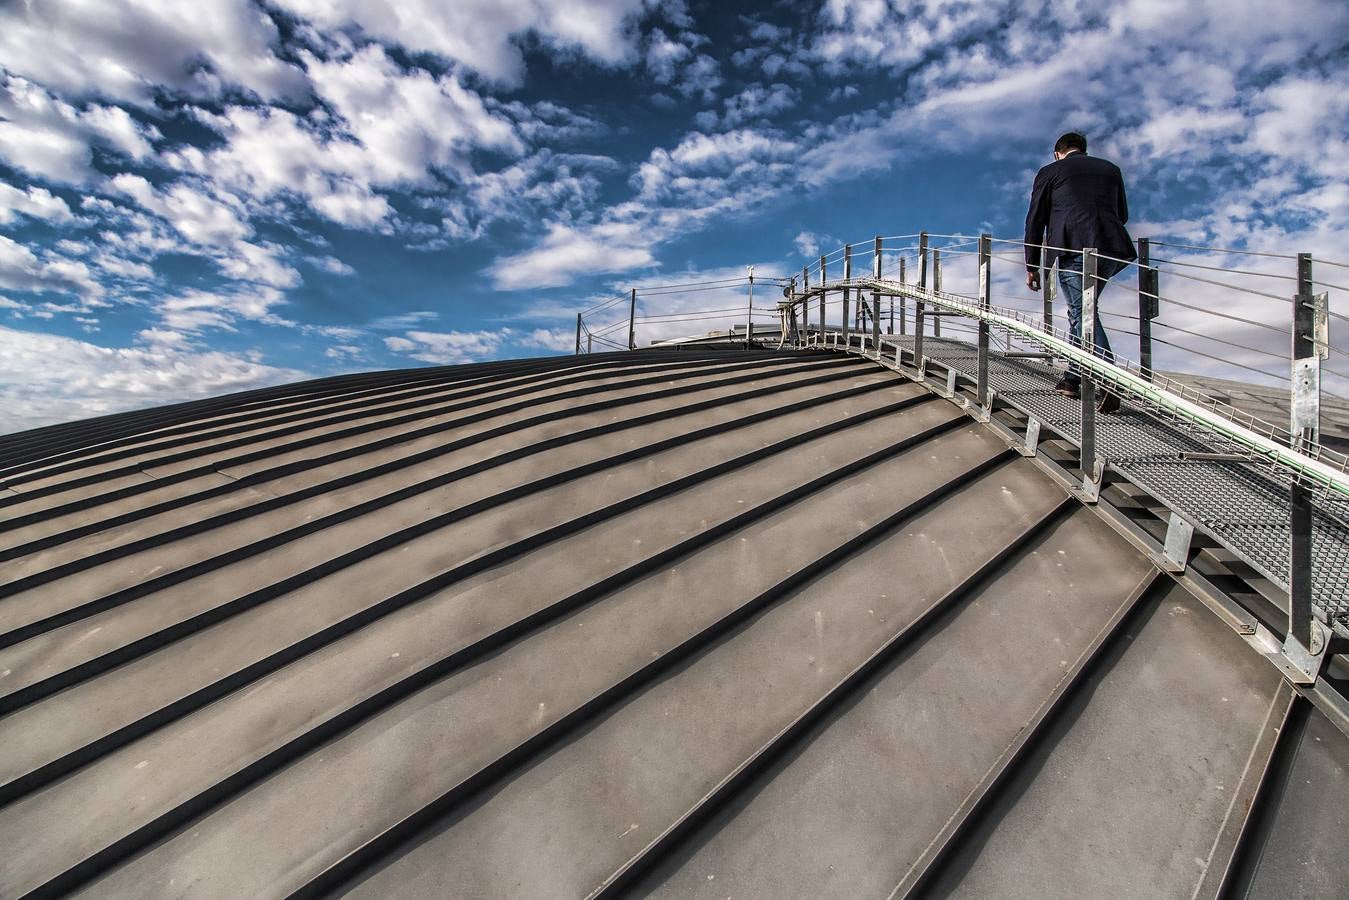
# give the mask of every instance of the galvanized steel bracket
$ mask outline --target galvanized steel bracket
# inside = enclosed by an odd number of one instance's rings
[[[1325,662],[1330,641],[1326,626],[1313,618],[1311,632],[1311,647],[1305,647],[1297,639],[1290,635],[1285,639],[1278,662],[1286,677],[1295,684],[1308,685],[1315,683]]]
[[[1040,421],[1035,416],[1030,416],[1027,421],[1024,440],[1018,451],[1024,457],[1032,458],[1036,456],[1038,449],[1038,444],[1041,427]]]
[[[1193,526],[1176,512],[1171,511],[1162,552],[1149,554],[1154,562],[1164,571],[1171,573],[1182,573],[1187,568],[1190,549],[1194,531]]]
[[[1320,382],[1320,356],[1313,356],[1294,360],[1292,366],[1292,399],[1291,432],[1294,436],[1303,434],[1305,430],[1310,430],[1314,433],[1319,430]]]
[[[972,415],[977,422],[988,424],[991,420],[996,392],[989,388],[986,405],[980,405],[977,401],[971,405],[973,409]]]
[[[1329,292],[1323,292],[1313,296],[1313,341],[1317,358],[1322,359],[1328,359],[1329,353]]]
[[[1106,464],[1104,458],[1096,457],[1091,472],[1084,476],[1080,486],[1073,491],[1075,496],[1085,504],[1094,504],[1098,502]]]

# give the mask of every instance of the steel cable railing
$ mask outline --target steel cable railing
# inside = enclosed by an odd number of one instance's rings
[[[1136,268],[1159,273],[1165,271],[1169,277],[1176,277],[1265,300],[1276,300],[1283,304],[1291,304],[1294,300],[1245,285],[1223,282],[1164,267],[1183,261],[1171,259],[1145,263],[1119,259],[1120,264],[1133,264]],[[1160,304],[1170,304],[1200,316],[1209,315],[1243,326],[1253,327],[1278,335],[1285,341],[1289,339],[1290,329],[1282,329],[1247,315],[1240,315],[1178,300],[1155,291],[1139,290],[1140,299],[1149,298]],[[1208,408],[1222,409],[1232,421],[1251,426],[1259,433],[1274,436],[1282,436],[1288,445],[1301,444],[1288,435],[1287,430],[1263,421],[1252,421],[1257,418],[1215,401],[1192,388],[1177,382],[1172,386],[1179,397],[1198,400]],[[1267,379],[1286,383],[1291,377],[1250,365],[1245,361],[1210,353],[1177,340],[1152,337],[1149,333],[1147,339],[1164,347],[1172,348],[1188,356],[1196,357],[1257,374]],[[1260,356],[1282,359],[1286,357],[1267,348],[1232,339],[1224,333],[1205,333],[1187,325],[1194,324],[1188,321],[1183,324],[1157,320],[1148,322],[1162,328]],[[964,234],[927,234],[928,254],[938,251],[949,256],[977,257],[977,251],[961,249],[975,240]],[[869,287],[882,293],[891,285],[867,285],[855,278],[846,286],[841,279],[829,283],[828,288],[836,293],[846,288]],[[906,261],[910,259],[910,248],[886,248],[882,246],[879,251],[884,255],[887,251]],[[1253,274],[1262,276],[1276,273],[1257,272],[1196,264],[1205,268],[1231,272],[1235,275]],[[912,289],[905,292],[915,302],[929,299],[922,291]],[[1335,458],[1321,452],[1321,448],[1311,445],[1309,455],[1314,458]],[[1325,351],[1343,352],[1338,347],[1323,339],[1320,345]],[[1024,261],[1000,254],[996,256],[1003,261],[1024,265]],[[1019,246],[1021,242],[1005,239],[989,239],[999,243]],[[1160,379],[1154,371],[1148,370],[1144,374],[1155,383]],[[1297,259],[1296,255],[1282,254],[1264,254],[1270,257]],[[950,243],[938,247],[933,237],[948,239]],[[820,292],[819,285],[812,285],[803,294]],[[1038,334],[1046,333],[1046,323],[1037,323]],[[1335,370],[1328,367],[1324,371],[1336,377],[1343,377]],[[1178,249],[1193,247],[1205,252],[1210,248],[1199,248],[1195,245],[1181,245]],[[1023,316],[1027,315],[1024,310],[1003,309]],[[1020,334],[1018,340],[1034,339],[1034,335]],[[865,257],[866,245],[859,247],[859,253]],[[1298,280],[1297,276],[1281,276],[1281,279]],[[885,268],[892,274],[895,268],[893,264]],[[1125,331],[1130,335],[1141,336],[1139,332]],[[1049,332],[1060,331],[1049,325]],[[1104,310],[1105,315],[1120,315]],[[949,323],[948,327],[955,327],[955,323]],[[811,272],[809,265],[805,271]]]
[[[671,330],[697,323],[745,322],[744,330],[732,327],[725,336],[750,335],[770,321],[784,343],[791,328],[803,333],[819,329],[818,321],[837,320],[845,304],[853,321],[829,328],[841,331],[871,328],[917,325],[918,304],[932,304],[946,312],[967,312],[944,305],[942,299],[969,296],[934,288],[944,271],[949,280],[965,262],[978,263],[980,237],[962,233],[923,233],[886,236],[820,253],[796,275],[754,278],[757,289],[788,294],[787,308],[762,306],[748,300],[749,277],[713,278],[649,285],[589,306],[578,314],[577,349],[584,338],[608,346],[623,346],[614,335],[627,325],[634,345],[639,329],[647,341],[673,338]],[[1098,259],[1131,266],[1141,274],[1137,300],[1176,310],[1180,318],[1151,316],[1137,331],[1112,325],[1109,330],[1157,345],[1170,367],[1184,370],[1186,358],[1213,364],[1199,369],[1209,376],[1228,367],[1285,385],[1292,377],[1254,364],[1260,359],[1288,359],[1271,341],[1287,346],[1292,329],[1261,320],[1258,302],[1277,301],[1285,316],[1294,298],[1195,272],[1229,273],[1234,278],[1289,281],[1302,288],[1299,275],[1210,264],[1212,257],[1196,261],[1175,256],[1130,261],[1097,253]],[[1048,297],[1035,321],[1037,298],[1007,297],[1010,292],[992,270],[992,263],[1025,266],[1024,258],[989,251],[988,280],[999,282],[1000,310],[1010,321],[997,321],[1004,346],[1036,347],[1047,336],[1072,341],[1049,319]],[[1123,371],[1138,372],[1155,387],[1221,412],[1226,419],[1288,445],[1305,447],[1313,459],[1337,457],[1277,426],[1212,399],[1191,386],[1160,375],[1155,367],[1119,357],[1115,361]],[[1196,254],[1243,254],[1265,260],[1299,260],[1296,254],[1214,247],[1157,240],[1151,244]],[[679,299],[718,292],[736,296],[736,304],[680,309]],[[1143,273],[1197,289],[1184,299],[1142,284]],[[594,318],[628,300],[628,316],[603,324],[593,325]],[[1316,340],[1321,353],[1345,353],[1321,327]],[[936,318],[926,315],[955,333],[970,334],[971,328],[954,317]],[[843,301],[844,291],[872,293],[866,305]],[[1225,355],[1176,339],[1182,336],[1236,352]],[[1102,307],[1099,314],[1121,323],[1132,316]],[[1020,240],[989,237],[990,244],[1025,248]],[[676,307],[656,313],[644,301],[656,299]],[[1117,275],[1109,283],[1117,304],[1125,291],[1112,286],[1123,280]],[[1236,302],[1203,290],[1216,289],[1247,300]],[[1322,370],[1331,379],[1345,379],[1337,369],[1327,365]],[[1344,315],[1326,308],[1323,318],[1344,321]],[[844,266],[851,264],[851,280],[843,281]],[[1040,251],[1077,252],[1046,245]],[[1151,335],[1152,327],[1166,330],[1167,337]],[[885,245],[894,240],[907,241],[903,246]],[[1334,261],[1315,260],[1319,264],[1339,265]],[[1254,330],[1244,340],[1242,329]]]

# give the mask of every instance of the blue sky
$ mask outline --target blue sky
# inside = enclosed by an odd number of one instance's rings
[[[1059,132],[1075,127],[1126,170],[1135,232],[1227,246],[1267,246],[1349,257],[1349,9],[1343,2],[1116,2],[1036,3],[840,0],[749,4],[628,0],[194,0],[21,0],[0,4],[0,431],[335,372],[553,353],[570,349],[576,310],[626,288],[744,271],[798,271],[806,254],[873,235],[929,230],[1019,236],[1030,179]]]

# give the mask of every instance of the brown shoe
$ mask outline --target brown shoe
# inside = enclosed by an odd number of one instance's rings
[[[1098,391],[1096,408],[1098,412],[1105,414],[1114,413],[1121,407],[1121,400],[1117,395],[1106,390]]]

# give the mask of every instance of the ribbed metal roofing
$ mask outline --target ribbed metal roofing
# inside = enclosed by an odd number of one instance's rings
[[[346,893],[362,896],[578,897],[593,893],[723,897],[1032,896],[1332,896],[1345,891],[1349,742],[1231,628],[1029,459],[930,390],[853,355],[690,348],[346,376],[43,429],[0,439],[0,562],[0,895],[252,897]]]

